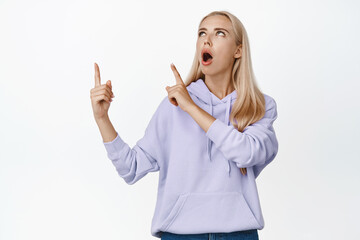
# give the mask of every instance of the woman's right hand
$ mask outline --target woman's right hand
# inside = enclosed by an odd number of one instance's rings
[[[109,79],[106,83],[107,84],[101,84],[100,72],[99,67],[96,62],[95,64],[94,62],[95,72],[95,87],[90,90],[90,95],[92,106],[94,116],[96,120],[98,120],[108,116],[108,110],[110,106],[110,102],[112,102],[112,98],[115,97],[112,91],[112,87],[111,82]]]

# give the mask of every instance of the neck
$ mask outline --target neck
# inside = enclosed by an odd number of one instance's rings
[[[231,81],[231,71],[227,71],[227,72],[215,75],[205,75],[205,79],[204,81],[209,90],[216,96],[220,99],[222,99],[234,91],[235,89]]]

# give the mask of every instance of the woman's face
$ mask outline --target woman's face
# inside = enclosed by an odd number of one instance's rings
[[[238,48],[235,43],[235,38],[231,22],[225,16],[217,15],[215,16],[207,17],[201,24],[198,31],[197,45],[196,50],[202,72],[206,75],[214,75],[223,74],[232,69],[233,63],[235,59],[241,56],[241,52]],[[211,64],[204,63],[202,53],[203,48],[209,49],[212,54],[212,59],[207,63]]]

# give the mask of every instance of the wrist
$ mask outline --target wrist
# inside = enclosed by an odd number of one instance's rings
[[[186,112],[191,115],[191,113],[192,113],[198,110],[198,106],[195,104],[193,104],[191,105],[185,109],[185,113]]]
[[[98,123],[108,122],[109,121],[109,117],[107,114],[105,115],[104,116],[99,118],[95,118],[95,121]]]

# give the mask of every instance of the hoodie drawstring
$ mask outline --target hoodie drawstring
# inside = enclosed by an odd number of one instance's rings
[[[225,119],[224,122],[228,125],[229,125],[230,119],[229,120],[230,110],[231,102],[232,98],[231,97],[227,100],[226,107]],[[230,175],[230,169],[231,169],[230,165],[230,161],[228,160],[227,159],[228,164],[227,165],[227,170],[229,177]]]
[[[229,125],[230,121],[229,117],[230,113],[230,109],[231,105],[232,97],[228,98],[226,104],[226,109],[224,122],[228,125]],[[207,142],[207,151],[210,162],[211,160],[211,152],[212,142],[208,137]],[[209,91],[210,101],[210,106],[209,104],[210,110],[210,115],[213,115],[213,111],[212,98],[211,94]],[[228,160],[227,159],[226,171],[228,172],[229,178],[230,176],[230,169],[231,169],[230,165],[230,161]]]
[[[208,137],[207,140],[207,151],[210,162],[211,160],[211,150],[212,142]],[[209,108],[210,106],[210,114],[212,117],[213,113],[212,98],[210,91],[209,93],[210,99],[210,103]]]

